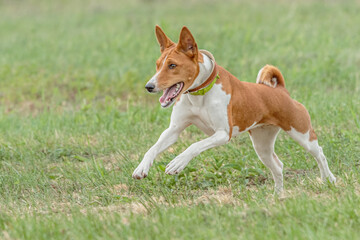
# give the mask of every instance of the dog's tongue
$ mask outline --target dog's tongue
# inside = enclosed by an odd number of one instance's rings
[[[171,86],[173,87],[168,88],[163,91],[163,95],[160,97],[159,102],[162,104],[164,104],[174,96],[175,96],[176,92],[176,85]]]

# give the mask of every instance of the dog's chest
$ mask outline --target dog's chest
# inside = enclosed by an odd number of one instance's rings
[[[211,90],[204,95],[199,96],[195,96],[189,95],[184,97],[180,103],[179,110],[188,114],[184,114],[188,121],[189,121],[200,129],[208,135],[211,135],[218,130],[222,129],[229,130],[229,125],[227,113],[228,104],[229,104],[231,96],[221,89],[221,84],[215,84]]]

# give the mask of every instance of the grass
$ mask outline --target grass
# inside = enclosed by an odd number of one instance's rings
[[[304,1],[249,2],[241,1],[215,2],[191,1],[186,4],[139,0],[131,2],[106,0],[101,2],[28,0],[30,1],[0,1],[0,233],[3,239],[276,239],[359,239],[360,210],[360,175],[359,171],[360,141],[360,57],[358,29],[360,4],[355,1],[329,2]],[[168,125],[171,109],[161,110],[156,96],[145,94],[144,83],[153,75],[159,51],[154,34],[154,24],[160,24],[168,35],[176,42],[181,26],[187,25],[194,34],[200,48],[211,51],[219,63],[243,81],[255,81],[258,70],[267,63],[278,66],[283,72],[289,93],[307,107],[330,167],[339,181],[336,185],[320,183],[316,162],[299,146],[282,133],[277,140],[276,151],[284,163],[285,183],[284,198],[273,197],[273,183],[271,175],[258,159],[246,134],[233,139],[229,144],[207,151],[196,157],[179,176],[164,175],[164,168],[168,162],[192,143],[206,137],[197,129],[191,126],[182,134],[180,141],[159,157],[151,170],[148,178],[142,181],[134,181],[130,175],[147,150]]]

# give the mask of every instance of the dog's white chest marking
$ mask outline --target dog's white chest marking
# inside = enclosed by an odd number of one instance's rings
[[[174,107],[173,111],[187,113],[182,115],[182,117],[186,118],[185,121],[188,121],[196,126],[208,135],[212,135],[218,130],[225,130],[228,134],[230,128],[227,113],[227,108],[230,101],[231,96],[222,90],[221,84],[214,84],[213,88],[207,93],[203,96],[195,96],[188,94],[182,96],[180,101]]]

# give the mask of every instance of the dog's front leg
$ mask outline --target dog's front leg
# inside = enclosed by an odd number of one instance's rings
[[[157,156],[159,154],[165,150],[177,141],[178,137],[183,130],[184,130],[186,126],[181,125],[174,126],[176,125],[170,125],[170,127],[163,132],[158,140],[155,145],[154,145],[148,150],[140,164],[138,166],[133,173],[132,177],[136,179],[140,179],[145,178],[148,174],[149,169],[153,163],[154,160]]]
[[[172,175],[177,174],[184,169],[191,159],[195,157],[205,150],[227,143],[229,140],[229,133],[223,130],[222,131],[218,131],[208,138],[193,144],[182,153],[179,155],[168,164],[165,171],[166,173]]]

